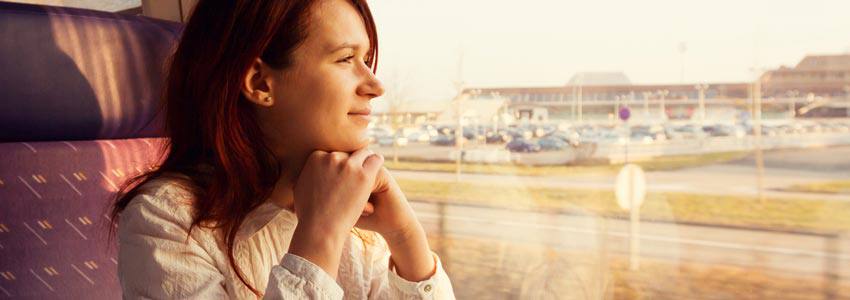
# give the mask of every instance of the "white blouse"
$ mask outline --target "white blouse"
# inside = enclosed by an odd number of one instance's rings
[[[136,299],[222,299],[226,298],[249,299],[258,298],[238,278],[228,259],[223,241],[213,230],[201,227],[194,228],[190,236],[186,234],[191,223],[191,203],[193,196],[175,180],[156,179],[147,183],[121,214],[118,230],[119,247],[118,273],[125,298]],[[268,201],[250,213],[237,233],[234,250],[234,256],[246,280],[256,289],[264,292],[264,299],[454,299],[451,283],[435,253],[436,270],[432,277],[420,282],[410,282],[398,276],[389,263],[390,254],[385,241],[377,234],[371,243],[365,243],[353,233],[344,246],[336,281],[322,269],[304,258],[286,253],[298,220],[294,213]]]

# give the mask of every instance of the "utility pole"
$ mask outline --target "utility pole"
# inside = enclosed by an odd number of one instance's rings
[[[843,88],[845,92],[845,100],[844,98],[845,106],[845,113],[847,117],[850,117],[850,85],[844,85]]]
[[[705,92],[710,86],[706,84],[698,84],[694,87],[698,90],[698,106],[700,126],[705,126],[706,113],[705,100]]]
[[[684,84],[685,68],[684,58],[687,50],[687,45],[684,41],[680,42],[677,49],[680,55],[680,83]]]
[[[790,90],[786,92],[789,102],[788,111],[789,117],[793,122],[796,117],[796,100],[799,94],[799,90]]]
[[[455,111],[457,119],[457,126],[455,132],[456,170],[455,169],[456,182],[460,182],[461,171],[463,155],[463,116],[462,103],[465,97],[465,83],[463,77],[464,54],[462,48],[461,50],[458,63],[458,77],[456,82],[456,86],[458,93],[455,102]]]
[[[644,103],[643,102],[644,108],[644,118],[645,120],[649,120],[649,99],[653,92],[645,91],[643,92],[642,92]]]
[[[764,177],[764,166],[763,153],[761,145],[762,139],[762,112],[761,75],[758,69],[753,69],[756,73],[755,79],[752,85],[753,112],[754,126],[754,144],[757,181],[757,194],[760,202],[765,204],[764,185],[763,179]]]
[[[665,90],[660,90],[659,89],[658,94],[660,97],[660,104],[661,120],[666,122],[667,118],[666,107],[665,97],[669,94],[669,90],[663,89]]]
[[[578,104],[578,120],[579,124],[583,124],[583,99],[582,90],[583,80],[584,74],[579,74],[578,83],[578,90],[577,94]]]

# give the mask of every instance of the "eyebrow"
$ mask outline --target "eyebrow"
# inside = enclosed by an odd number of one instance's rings
[[[358,50],[360,47],[360,45],[354,44],[347,42],[345,42],[337,46],[332,46],[328,47],[330,51],[328,52],[335,52],[344,49],[349,49]]]

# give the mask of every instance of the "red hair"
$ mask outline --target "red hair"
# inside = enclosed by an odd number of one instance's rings
[[[235,260],[233,251],[236,234],[249,212],[265,202],[282,172],[276,159],[264,141],[251,104],[241,92],[240,84],[255,59],[259,57],[273,68],[283,69],[291,66],[291,53],[302,43],[306,36],[311,7],[318,1],[311,0],[200,0],[186,26],[168,69],[161,105],[168,140],[163,151],[162,163],[155,169],[131,178],[121,188],[111,209],[113,225],[117,224],[120,214],[137,194],[144,183],[172,172],[189,176],[191,191],[197,200],[193,202],[193,220],[189,231],[198,226],[213,228],[219,231],[224,239],[230,264],[241,281],[259,297],[262,293],[247,282]],[[377,67],[378,44],[375,24],[366,0],[350,0],[365,22],[371,46],[368,55],[374,73]],[[114,235],[114,226],[110,226],[110,236]]]

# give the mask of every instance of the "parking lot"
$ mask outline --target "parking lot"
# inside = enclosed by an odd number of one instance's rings
[[[850,120],[821,121],[805,120],[767,123],[762,126],[760,139],[755,135],[755,126],[722,124],[699,126],[687,123],[682,124],[622,126],[606,126],[532,125],[497,128],[464,128],[462,147],[456,146],[455,129],[447,126],[423,125],[417,128],[404,128],[396,130],[374,128],[369,131],[375,147],[380,152],[404,160],[427,161],[454,161],[459,153],[465,162],[492,163],[512,163],[532,165],[555,165],[592,162],[606,163],[645,160],[663,156],[748,151],[758,148],[765,150],[823,147],[850,144]]]

